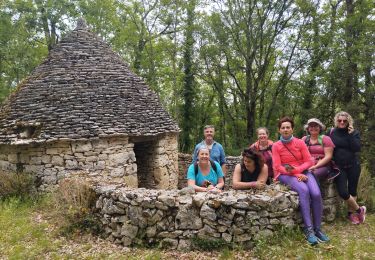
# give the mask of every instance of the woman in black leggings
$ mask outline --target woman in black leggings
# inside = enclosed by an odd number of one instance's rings
[[[359,224],[365,221],[366,206],[359,206],[356,201],[357,193],[357,188],[361,171],[358,153],[360,150],[360,136],[358,131],[354,129],[352,117],[347,112],[341,111],[335,115],[334,122],[335,128],[330,130],[329,134],[335,146],[333,155],[335,163],[336,163],[340,170],[341,174],[335,178],[335,180],[338,192],[341,198],[346,201],[348,208],[348,219],[354,224]]]

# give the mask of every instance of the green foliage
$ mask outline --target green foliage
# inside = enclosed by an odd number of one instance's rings
[[[363,164],[361,170],[361,174],[358,187],[358,198],[360,205],[366,205],[368,211],[374,211],[375,209],[375,180],[371,174],[370,173],[367,165]]]
[[[308,117],[318,117],[328,126],[332,125],[333,115],[339,110],[347,110],[355,116],[356,128],[360,129],[370,173],[375,172],[373,136],[374,128],[374,76],[375,26],[373,16],[373,2],[369,0],[359,1],[313,1],[307,0],[289,1],[233,1],[173,1],[169,0],[157,1],[134,0],[128,1],[106,0],[100,1],[72,0],[18,1],[5,0],[0,2],[0,101],[4,100],[12,91],[46,56],[48,52],[75,24],[77,17],[83,16],[92,29],[112,45],[138,75],[143,78],[158,95],[162,103],[181,126],[180,149],[192,153],[193,145],[202,138],[202,126],[213,123],[216,127],[216,139],[223,144],[228,155],[235,155],[255,139],[254,129],[263,125],[270,129],[272,138],[276,138],[276,120],[285,114],[295,117],[297,122],[296,135],[302,135],[302,126]]]
[[[22,173],[12,173],[0,172],[0,199],[4,199],[12,197],[16,197],[22,199],[27,199],[34,198],[36,195],[35,181],[35,177],[31,174],[20,172]]]
[[[195,237],[191,239],[193,247],[196,248],[200,250],[206,251],[217,250],[222,249],[229,246],[227,242],[222,239],[205,238]]]
[[[284,247],[286,248],[293,247],[293,245],[296,241],[303,242],[304,242],[304,238],[303,234],[299,228],[295,228],[279,227],[276,231],[274,235],[267,237],[262,237],[256,240],[254,250],[256,255],[262,255],[263,258],[265,252],[270,251],[269,253],[272,254],[272,248],[275,247],[278,249],[278,247]]]
[[[4,201],[0,201],[0,258],[11,259],[36,259],[42,257],[47,251],[53,251],[58,244],[55,242],[51,243],[50,236],[46,232],[47,225],[42,223],[37,224],[33,218],[32,214],[36,207],[35,201],[27,200],[22,200],[18,198],[10,198]]]

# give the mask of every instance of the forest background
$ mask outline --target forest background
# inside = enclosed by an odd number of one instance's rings
[[[217,126],[215,139],[222,143],[228,155],[237,155],[241,149],[255,140],[255,129],[260,126],[269,127],[273,141],[277,138],[277,120],[284,115],[293,116],[296,122],[296,136],[303,136],[303,124],[311,117],[318,117],[328,126],[332,126],[335,113],[343,109],[353,115],[356,127],[361,132],[363,161],[375,177],[375,20],[374,3],[370,0],[295,0],[193,0],[187,1],[177,0],[1,0],[0,5],[0,101],[4,100],[17,86],[47,56],[49,51],[71,30],[75,28],[77,19],[83,17],[92,30],[103,38],[158,95],[162,103],[181,128],[179,144],[182,152],[192,153],[195,143],[202,139],[202,127],[208,123]]]

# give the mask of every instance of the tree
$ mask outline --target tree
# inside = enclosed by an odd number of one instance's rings
[[[183,100],[182,109],[182,113],[181,123],[182,133],[180,143],[181,150],[187,152],[192,150],[192,140],[190,136],[194,125],[195,119],[195,113],[194,109],[195,103],[195,97],[196,93],[195,88],[196,83],[195,80],[195,74],[193,58],[194,46],[194,29],[195,13],[196,1],[194,0],[189,2],[186,9],[187,19],[186,17],[185,38],[183,55],[184,73],[184,81],[182,93]]]

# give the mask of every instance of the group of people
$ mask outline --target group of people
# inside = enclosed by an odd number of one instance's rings
[[[304,127],[307,135],[300,139],[293,135],[294,127],[294,122],[292,118],[288,117],[281,118],[278,123],[278,130],[281,138],[275,142],[269,140],[269,132],[267,128],[263,127],[257,129],[258,140],[243,151],[241,163],[235,166],[232,176],[232,188],[240,190],[253,188],[261,189],[272,182],[280,182],[298,193],[300,209],[304,225],[304,231],[309,244],[314,245],[320,242],[326,242],[330,239],[321,229],[321,223],[323,211],[322,197],[318,182],[323,179],[333,179],[336,185],[339,196],[346,202],[348,210],[348,219],[354,224],[360,224],[365,221],[366,211],[366,206],[359,206],[356,200],[357,194],[357,187],[361,170],[358,155],[360,148],[360,136],[358,130],[354,129],[352,116],[343,110],[334,116],[334,127],[325,132],[325,126],[318,118],[310,118]],[[196,145],[193,155],[193,163],[189,166],[187,174],[188,184],[198,192],[221,192],[225,184],[224,180],[227,170],[224,150],[221,144],[214,140],[214,126],[209,125],[204,128],[204,140]]]

